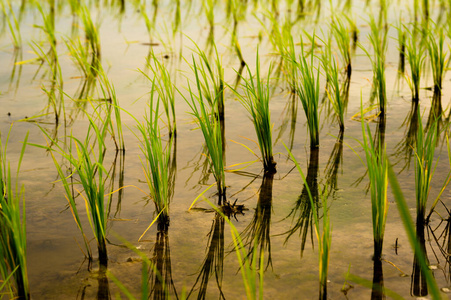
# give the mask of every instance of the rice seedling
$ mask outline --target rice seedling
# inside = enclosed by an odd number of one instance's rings
[[[75,64],[79,69],[84,77],[84,79],[81,87],[75,98],[81,100],[85,100],[92,95],[91,93],[95,87],[96,80],[98,76],[98,70],[101,68],[100,63],[100,59],[95,52],[90,53],[89,48],[85,47],[82,43],[80,39],[76,40],[69,39],[71,40],[64,40],[65,44],[69,51],[71,57],[74,61]]]
[[[373,236],[374,240],[374,259],[380,259],[382,254],[383,243],[386,220],[388,208],[387,192],[388,184],[388,169],[385,146],[380,140],[376,142],[372,140],[371,133],[368,123],[365,129],[363,118],[361,122],[362,126],[363,141],[362,145],[365,153],[367,170],[369,178],[370,184],[371,203],[372,211]]]
[[[429,19],[429,0],[422,0],[423,19],[424,26],[427,26]]]
[[[438,160],[434,163],[434,155],[438,137],[440,133],[436,129],[438,125],[437,120],[433,122],[430,129],[425,133],[422,126],[421,117],[418,115],[418,123],[419,128],[417,132],[415,152],[415,183],[416,201],[417,223],[421,223],[426,224],[429,220],[431,215],[441,196],[445,190],[451,179],[451,173],[444,177],[444,182],[437,196],[434,200],[429,213],[426,215],[427,204],[431,188],[431,182],[438,164]]]
[[[399,74],[404,74],[405,72],[405,68],[406,42],[406,34],[404,28],[401,24],[398,24],[397,29],[398,38],[399,58],[398,70]],[[401,23],[401,21],[398,22]]]
[[[154,102],[154,91],[156,88],[156,83],[152,81],[152,89],[150,98],[149,109],[145,121],[137,126],[141,136],[140,143],[140,147],[145,159],[141,161],[146,178],[146,182],[150,192],[150,196],[155,205],[156,211],[160,224],[166,229],[169,225],[169,203],[170,179],[169,168],[172,143],[173,139],[171,137],[165,148],[163,145],[159,125],[158,127],[159,117],[159,101]]]
[[[58,125],[61,119],[61,117],[66,125],[66,111],[64,99],[63,86],[63,77],[61,67],[59,63],[59,60],[56,54],[56,48],[53,46],[51,46],[51,50],[47,52],[39,45],[36,43],[31,46],[34,51],[34,53],[38,56],[42,63],[46,62],[50,68],[50,87],[41,86],[41,88],[48,97],[48,103],[47,109],[53,109],[53,112],[55,120],[55,124]]]
[[[219,196],[219,204],[226,200],[225,190],[224,153],[223,140],[220,126],[220,122],[218,118],[219,110],[217,102],[219,101],[219,97],[211,98],[212,102],[208,107],[205,103],[209,96],[204,96],[205,91],[202,87],[201,78],[206,78],[207,75],[204,68],[199,69],[196,62],[193,57],[193,67],[195,75],[198,95],[195,95],[190,85],[189,88],[190,99],[185,98],[182,93],[182,95],[191,109],[191,113],[196,119],[199,124],[205,140],[206,147],[208,151],[208,159],[211,170],[215,179]]]
[[[370,54],[363,48],[362,48],[370,59],[372,64],[373,70],[373,89],[378,98],[379,106],[380,113],[384,115],[387,103],[386,89],[385,72],[385,55],[387,48],[387,28],[382,27],[382,23],[377,24],[373,17],[371,15],[369,24],[371,31],[369,37],[369,39],[373,47],[374,53],[372,58]]]
[[[330,47],[326,47],[325,55],[323,55],[321,60],[324,70],[326,74],[328,84],[326,90],[328,99],[329,99],[336,116],[340,130],[340,131],[344,131],[344,115],[346,108],[346,104],[342,89],[340,84],[339,77],[339,73],[336,61],[334,57],[330,53],[327,49],[331,50]]]
[[[270,79],[269,76],[270,72],[268,72],[268,76],[265,83],[262,79],[260,72],[260,64],[257,50],[256,72],[254,77],[248,66],[247,68],[249,79],[243,78],[243,87],[245,96],[241,95],[238,91],[234,90],[233,91],[240,101],[250,114],[256,133],[263,163],[264,169],[267,172],[275,172],[276,161],[274,161],[272,149],[272,132],[269,107],[270,94],[269,83]]]
[[[155,81],[155,89],[158,95],[160,101],[162,102],[167,119],[169,134],[176,136],[176,127],[175,104],[175,86],[171,79],[170,73],[162,62],[161,63],[152,51],[151,58],[147,60],[147,64],[150,68],[154,76],[153,77]],[[147,79],[152,81],[152,79],[146,74],[142,72]]]
[[[21,48],[22,44],[22,40],[19,23],[17,19],[13,9],[10,1],[8,0],[7,1],[3,1],[0,3],[2,11],[3,14],[7,23],[13,42],[14,48],[18,49]]]
[[[88,114],[89,124],[85,139],[81,140],[70,134],[67,150],[59,143],[51,138],[49,134],[43,129],[42,130],[47,139],[49,139],[55,147],[44,146],[33,144],[33,145],[50,151],[59,176],[64,188],[66,199],[69,203],[73,217],[83,237],[88,259],[92,262],[92,257],[91,250],[80,219],[76,199],[79,195],[82,198],[85,204],[88,220],[98,248],[99,264],[106,268],[108,264],[108,259],[106,243],[106,235],[108,208],[113,194],[106,194],[105,181],[108,174],[103,164],[106,150],[105,139],[110,123],[111,123],[109,113],[104,119],[96,109],[94,115],[100,122],[100,126],[96,124],[96,120]],[[54,152],[56,152],[64,158],[70,165],[72,171],[69,175],[65,174],[62,166],[55,157]],[[74,179],[76,183],[81,185],[82,191],[77,189],[69,179]],[[97,144],[97,153],[94,149]]]
[[[299,57],[299,60],[293,61],[298,69],[299,73],[299,77],[295,87],[296,93],[301,101],[307,120],[307,125],[310,138],[310,147],[314,148],[319,146],[319,114],[318,110],[319,96],[319,83],[320,79],[319,76],[320,68],[314,66],[314,49],[311,50],[310,55],[310,63],[307,62],[303,41],[301,39],[301,53]],[[314,35],[311,39],[312,46],[316,43]]]
[[[331,244],[332,232],[327,204],[328,195],[326,186],[320,194],[321,200],[322,200],[320,205],[319,203],[316,192],[310,189],[311,185],[308,178],[305,177],[301,168],[289,149],[285,146],[291,159],[292,159],[295,164],[298,171],[299,172],[304,183],[304,187],[308,195],[308,197],[311,207],[314,208],[313,217],[316,237],[318,244],[319,276],[319,299],[327,299],[327,280],[329,261],[329,256]],[[320,225],[319,216],[318,212],[321,204],[323,215],[322,218],[322,228]]]
[[[99,70],[97,70],[100,85],[100,90],[103,97],[107,102],[107,110],[108,116],[104,123],[107,127],[115,144],[117,151],[121,150],[121,151],[125,152],[125,143],[123,135],[121,116],[121,110],[114,86],[110,81],[101,65],[100,66]],[[115,112],[114,113],[114,117],[115,125],[111,116],[111,111]]]
[[[443,28],[436,25],[435,30],[429,30],[427,36],[427,42],[426,42],[428,53],[429,58],[431,63],[434,85],[434,94],[438,94],[441,95],[442,89],[442,83],[446,72],[446,68],[448,64],[448,53],[445,51],[444,46],[445,38]]]
[[[293,63],[296,57],[295,47],[292,35],[292,31],[294,23],[288,18],[284,18],[283,23],[273,14],[268,12],[263,16],[270,20],[270,28],[267,27],[262,20],[258,20],[265,28],[265,30],[272,45],[280,57],[280,68],[276,68],[276,70],[281,70],[288,83],[290,89],[294,94],[297,76],[296,75],[296,68]],[[274,76],[277,78],[280,76]]]
[[[412,272],[411,278],[411,294],[414,296],[420,297],[428,295],[428,289],[427,282],[426,278],[421,270],[421,268],[418,255],[415,252],[414,256]],[[417,215],[416,230],[416,240],[426,260],[426,264],[429,265],[429,261],[427,256],[426,247],[425,242],[426,244],[425,233],[425,224],[423,219],[420,220],[418,219],[419,215]]]
[[[423,43],[417,41],[417,37],[418,33],[416,28],[411,29],[413,30],[408,31],[406,46],[406,54],[410,67],[410,72],[411,74],[410,79],[407,80],[409,85],[412,92],[412,101],[419,102],[419,93],[421,74],[425,58],[425,52],[424,48]]]
[[[216,45],[213,45],[216,55],[214,65],[212,64],[206,54],[196,45],[196,49],[200,60],[196,67],[199,72],[199,83],[202,90],[203,96],[210,106],[217,105],[216,112],[218,120],[224,120],[224,70],[217,50]],[[195,71],[192,66],[193,71]]]
[[[426,223],[428,223],[432,214],[435,210],[436,206],[440,200],[440,198],[448,185],[451,181],[451,170],[446,177],[439,193],[436,198],[433,202],[429,211],[426,218]],[[446,144],[447,144],[449,163],[451,167],[451,150],[450,145],[451,147],[449,140],[448,135],[446,135]]]
[[[28,278],[27,263],[26,224],[25,213],[24,188],[19,186],[19,173],[28,139],[28,132],[25,137],[18,162],[15,179],[11,173],[10,163],[7,159],[6,153],[11,130],[7,135],[4,147],[0,139],[0,258],[0,298],[2,298],[3,290],[6,295],[10,294],[10,298],[30,299],[30,290]]]
[[[421,116],[418,117],[419,129],[417,133],[415,152],[415,186],[416,196],[417,218],[417,222],[424,222],[428,197],[430,190],[430,185],[435,168],[433,169],[433,164],[437,135],[436,130],[431,130],[425,135],[422,125]]]
[[[351,77],[352,70],[351,61],[351,40],[350,35],[348,30],[345,26],[340,18],[335,17],[331,24],[331,28],[339,49],[345,68],[348,79]]]
[[[433,299],[442,299],[441,293],[438,287],[431,270],[428,266],[426,254],[422,251],[421,246],[419,242],[416,237],[415,230],[415,226],[412,220],[410,215],[409,208],[405,200],[401,189],[397,179],[394,170],[390,164],[388,167],[388,177],[393,195],[401,218],[408,237],[409,241],[411,247],[414,251],[421,269],[421,271],[426,281],[429,288],[429,291]]]

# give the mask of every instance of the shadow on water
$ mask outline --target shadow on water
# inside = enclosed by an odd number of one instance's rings
[[[265,172],[263,177],[257,204],[253,218],[241,235],[245,241],[245,245],[249,248],[247,258],[250,261],[254,261],[253,255],[258,255],[260,256],[255,260],[260,262],[262,257],[267,257],[266,270],[270,265],[272,268],[271,249],[270,229],[271,225],[272,203],[272,197],[274,173],[270,172]]]
[[[307,188],[306,188],[305,184],[307,184],[312,196],[313,202],[317,205],[319,197],[318,181],[319,159],[319,148],[310,148],[310,157],[308,165],[308,170],[305,183],[301,193],[293,208],[287,218],[291,217],[294,225],[286,232],[287,236],[285,242],[285,244],[293,234],[299,230],[299,234],[301,238],[301,257],[305,248],[307,237],[309,234],[313,246],[313,219],[314,221],[313,213],[318,214],[318,211],[314,211],[311,205]]]
[[[219,294],[219,299],[225,299],[222,289],[223,272],[224,250],[224,229],[225,219],[217,212],[215,212],[215,216],[212,223],[210,231],[208,234],[208,239],[205,258],[195,282],[188,295],[187,298],[190,298],[197,290],[197,299],[206,299],[207,295],[207,289],[210,278],[214,275],[215,282],[218,288]]]

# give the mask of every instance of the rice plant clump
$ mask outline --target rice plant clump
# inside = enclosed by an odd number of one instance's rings
[[[319,146],[319,112],[318,110],[320,89],[319,88],[319,76],[320,68],[314,66],[314,49],[310,49],[310,62],[307,62],[303,41],[301,41],[301,52],[299,56],[299,59],[294,62],[298,69],[299,79],[296,86],[296,93],[301,101],[307,120],[307,125],[310,138],[310,147],[314,148]],[[312,45],[316,44],[313,36],[311,40]]]
[[[159,100],[154,105],[154,96],[155,82],[153,82],[148,114],[144,122],[138,125],[139,132],[141,132],[140,147],[145,159],[141,161],[150,193],[150,196],[156,207],[156,213],[159,217],[159,225],[167,228],[169,225],[169,213],[170,173],[169,167],[170,161],[173,137],[171,136],[165,147],[163,144],[160,129],[158,124],[159,120]]]
[[[365,153],[367,167],[370,184],[371,203],[372,211],[373,234],[374,244],[374,253],[375,259],[380,259],[382,254],[382,250],[385,228],[388,206],[387,192],[388,184],[388,164],[385,149],[385,145],[379,141],[377,143],[372,139],[369,125],[365,126],[362,118],[362,127],[363,141],[362,145]]]
[[[243,96],[235,90],[233,90],[249,113],[255,129],[258,140],[258,144],[261,152],[263,162],[264,170],[268,172],[275,172],[276,163],[273,158],[272,145],[272,130],[269,107],[270,93],[269,85],[270,77],[269,79],[270,72],[268,72],[268,76],[265,83],[262,79],[260,72],[260,64],[257,50],[256,73],[254,77],[248,66],[247,68],[249,79],[244,79],[243,89],[244,89],[245,96]]]
[[[10,299],[16,298],[25,299],[29,299],[30,295],[30,289],[28,280],[27,261],[26,225],[25,214],[24,188],[19,188],[18,177],[21,164],[28,138],[28,133],[26,136],[21,151],[17,169],[16,178],[11,177],[10,164],[6,157],[6,150],[9,137],[9,133],[4,148],[0,139],[0,280],[0,296],[5,295],[9,295]],[[15,186],[12,185],[15,180]]]
[[[51,137],[43,128],[42,131],[54,147],[49,146],[33,145],[51,151],[52,157],[65,192],[65,196],[70,208],[75,221],[82,235],[87,253],[85,253],[91,263],[92,259],[92,252],[87,238],[84,231],[80,217],[76,200],[79,196],[84,203],[86,208],[86,212],[91,229],[97,244],[98,251],[99,263],[102,267],[107,267],[108,261],[106,238],[107,220],[107,211],[112,197],[112,193],[106,194],[105,186],[108,173],[104,166],[104,159],[106,151],[105,137],[111,125],[111,116],[108,112],[106,117],[99,114],[99,107],[94,114],[100,120],[100,124],[96,124],[96,120],[88,114],[89,126],[85,138],[82,140],[72,135],[68,136],[68,143],[64,145]],[[69,175],[64,171],[62,166],[55,157],[54,152],[58,153],[70,164]],[[76,188],[77,185],[81,186],[81,189]]]
[[[208,151],[207,154],[210,168],[216,181],[217,188],[219,196],[219,204],[226,200],[225,193],[226,188],[225,183],[224,158],[223,138],[222,135],[219,117],[219,109],[217,103],[219,101],[219,97],[212,98],[212,104],[207,106],[205,102],[207,102],[204,95],[204,90],[202,87],[201,78],[206,78],[206,74],[204,69],[199,69],[196,62],[193,57],[193,68],[196,80],[197,96],[193,91],[189,84],[189,99],[185,98],[185,100],[191,109],[191,113],[196,119],[199,125],[205,140],[206,147]]]
[[[364,49],[370,59],[371,59],[373,67],[373,89],[377,95],[379,106],[380,113],[383,114],[385,113],[387,104],[386,85],[385,74],[385,56],[387,49],[387,27],[382,25],[381,21],[377,24],[373,17],[371,17],[369,25],[371,30],[369,37],[369,39],[373,47],[374,53],[373,58],[371,58],[370,54]]]
[[[412,92],[412,101],[417,102],[419,101],[419,94],[421,74],[422,69],[424,64],[425,57],[425,50],[422,42],[418,41],[418,31],[415,27],[412,30],[408,31],[408,35],[406,37],[406,56],[410,66],[410,78],[406,76],[410,88]]]

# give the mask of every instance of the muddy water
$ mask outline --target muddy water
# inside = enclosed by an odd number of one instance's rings
[[[128,186],[113,196],[108,227],[109,270],[136,296],[141,290],[141,262],[139,256],[122,245],[125,239],[165,267],[163,272],[171,294],[216,297],[222,292],[227,299],[245,298],[245,291],[228,225],[203,202],[188,210],[193,200],[215,180],[204,172],[203,138],[195,124],[182,97],[176,96],[177,127],[176,175],[173,201],[170,205],[170,226],[166,236],[158,233],[154,225],[138,243],[139,238],[155,217],[153,204],[142,191],[146,191],[137,139],[131,131],[136,131],[136,121],[126,113],[122,115],[126,147],[125,154],[115,152],[113,143],[109,140],[105,163],[115,187]],[[331,299],[346,298],[341,288],[353,285],[346,295],[351,299],[370,298],[374,273],[371,209],[365,167],[357,155],[364,156],[358,142],[361,138],[361,123],[350,118],[360,111],[361,100],[367,107],[371,88],[371,64],[361,49],[357,48],[354,55],[348,109],[341,147],[339,129],[327,114],[327,104],[322,104],[320,146],[318,153],[311,154],[304,114],[299,102],[294,127],[293,152],[305,173],[310,173],[321,189],[326,182],[335,188],[328,201],[332,227],[332,242],[328,279],[328,292]],[[303,184],[283,145],[290,144],[291,99],[281,79],[274,89],[270,105],[275,145],[277,172],[273,178],[264,177],[260,162],[254,163],[243,171],[226,173],[227,195],[229,199],[245,206],[244,214],[238,214],[232,221],[245,240],[250,237],[253,229],[266,228],[264,287],[264,298],[316,298],[318,293],[318,263],[316,239],[310,227],[303,242],[298,229],[290,235],[297,222],[295,208],[303,189]],[[97,270],[96,261],[90,273],[81,248],[82,239],[67,205],[51,156],[40,148],[28,145],[19,179],[25,188],[27,219],[28,263],[31,291],[34,299],[102,298],[119,293],[117,286]],[[66,96],[66,109],[69,126],[56,125],[51,113],[46,115],[48,100],[40,87],[50,85],[49,69],[36,63],[14,64],[14,53],[8,31],[1,35],[0,72],[0,131],[4,140],[11,124],[13,124],[8,147],[8,157],[14,167],[26,132],[30,133],[29,143],[45,145],[46,141],[39,127],[61,138],[71,133],[78,136],[86,134],[88,119],[71,107],[76,105]],[[149,38],[138,8],[128,2],[123,13],[115,6],[91,7],[91,15],[97,20],[101,39],[102,63],[116,90],[121,107],[139,120],[144,120],[150,83],[137,71],[145,69]],[[415,211],[414,176],[412,163],[401,149],[411,122],[411,94],[406,81],[398,76],[398,55],[395,29],[390,28],[386,70],[388,105],[385,139],[390,160],[396,164],[400,182],[413,215]],[[182,4],[182,34],[172,35],[170,27],[176,6],[162,0],[158,9],[154,50],[174,73],[178,89],[186,94],[187,80],[194,78],[183,57],[190,63],[194,39],[201,48],[205,46],[209,28],[198,4]],[[382,263],[383,283],[386,288],[406,298],[410,296],[413,256],[393,199],[389,194],[390,206],[387,219]],[[243,143],[258,153],[254,128],[241,104],[227,90],[225,116],[226,166],[255,160],[255,156],[238,143]],[[258,21],[249,14],[239,25],[239,39],[245,60],[254,70],[257,45],[264,67],[279,60]],[[72,17],[68,6],[62,4],[56,18],[59,56],[63,74],[64,90],[69,96],[75,95],[83,82],[67,53],[63,39],[71,39]],[[232,85],[235,81],[239,62],[230,43],[231,38],[222,8],[216,8],[215,37],[225,70],[225,80]],[[446,217],[447,211],[441,205],[432,220],[426,248],[439,288],[449,287],[449,269],[433,238],[433,232],[438,238],[444,227],[439,215]],[[33,24],[43,24],[35,8],[29,5],[25,8],[21,24],[23,42],[21,62],[33,58],[31,42],[41,42],[47,50],[45,35]],[[439,161],[432,185],[431,198],[436,196],[449,169],[446,147],[442,140],[435,153]],[[309,15],[295,27],[293,35],[302,29],[327,28],[331,9],[324,5],[318,23]],[[424,125],[430,112],[432,92],[422,88],[420,108]],[[356,1],[351,8],[352,15],[365,16],[378,9]],[[367,22],[356,17],[362,46],[369,49]],[[394,4],[388,15],[389,23],[395,24],[400,11],[408,21],[408,9]],[[451,92],[447,85],[451,75],[446,75],[441,106],[447,109]],[[347,271],[366,280],[370,286],[345,281]],[[431,86],[432,74],[425,70],[421,87]],[[441,199],[445,205],[451,205],[449,188]],[[212,189],[205,194],[212,202],[217,198]],[[211,267],[207,282],[198,279]],[[158,286],[158,278],[152,277],[151,286]],[[88,220],[82,214],[82,221],[88,229]],[[371,122],[373,134],[379,123]],[[327,163],[341,160],[339,164]]]

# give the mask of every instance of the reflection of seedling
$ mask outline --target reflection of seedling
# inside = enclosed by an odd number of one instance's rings
[[[433,299],[441,299],[441,293],[434,278],[434,276],[428,266],[427,262],[427,258],[425,254],[422,250],[419,242],[416,237],[415,230],[415,226],[411,218],[409,208],[405,200],[401,189],[395,174],[391,166],[388,169],[388,176],[390,183],[391,189],[395,199],[398,209],[400,215],[402,220],[411,246],[414,250],[416,254],[422,273],[425,278],[431,295]]]
[[[318,200],[318,186],[314,187],[312,183],[309,179],[305,177],[301,168],[292,154],[285,145],[285,147],[294,162],[301,176],[304,183],[304,187],[308,195],[310,205],[313,210],[313,219],[315,227],[315,231],[318,243],[318,249],[319,253],[318,257],[319,261],[319,299],[327,299],[327,280],[329,261],[329,256],[332,236],[331,235],[331,230],[329,213],[327,205],[328,192],[326,186],[321,193],[320,191],[321,205]],[[319,207],[322,207],[323,216],[322,217],[322,229],[320,228],[319,215]],[[318,149],[311,149],[311,151],[318,151]]]

